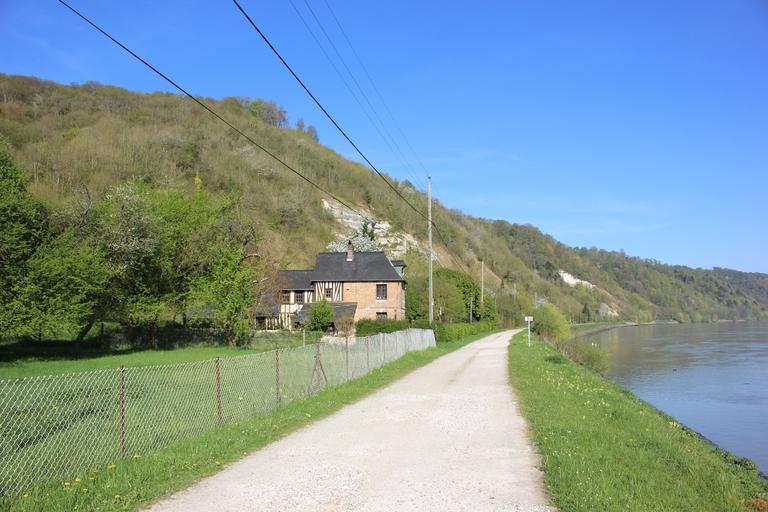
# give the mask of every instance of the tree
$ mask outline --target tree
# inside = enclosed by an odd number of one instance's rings
[[[312,125],[308,125],[306,132],[314,142],[319,143],[319,137],[317,129]]]
[[[284,128],[288,126],[288,119],[286,110],[279,106],[274,101],[266,101],[262,99],[257,99],[250,104],[248,108],[251,114],[255,116],[264,122],[275,127]]]
[[[561,343],[567,341],[570,336],[570,327],[566,319],[560,311],[553,304],[544,304],[534,310],[534,320],[532,324],[532,328],[534,332],[555,343]]]
[[[255,303],[255,291],[254,282],[256,274],[254,268],[244,260],[242,245],[231,242],[220,242],[211,252],[210,270],[192,281],[190,293],[190,317],[197,322],[210,323],[227,331],[230,344],[234,344],[237,337],[251,328],[251,311]]]
[[[101,250],[85,240],[79,239],[74,231],[69,230],[47,244],[41,245],[28,263],[28,272],[23,280],[15,289],[17,298],[12,307],[16,312],[17,324],[16,334],[32,335],[38,338],[61,335],[70,336],[78,332],[84,336],[93,324],[103,299],[112,271]]]
[[[334,310],[331,304],[326,299],[310,304],[309,319],[307,323],[308,330],[325,331],[334,323]]]
[[[296,123],[296,131],[301,132],[303,133],[305,129],[305,124],[303,119],[301,118],[299,118]]]
[[[27,261],[34,253],[46,235],[46,213],[42,206],[30,196],[27,190],[28,178],[25,172],[16,165],[10,154],[7,142],[0,137],[0,310],[4,310],[13,298],[12,289],[18,284],[25,274]],[[5,315],[0,314],[0,331],[4,331],[3,324]]]

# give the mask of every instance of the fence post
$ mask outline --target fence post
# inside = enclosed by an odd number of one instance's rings
[[[217,419],[219,423],[222,423],[222,414],[221,391],[221,378],[220,361],[220,357],[216,357],[215,362],[215,387],[216,407]]]
[[[349,376],[350,378],[349,371],[349,337],[345,335],[345,365],[346,381],[349,381]]]
[[[306,344],[306,333],[305,329],[302,329],[302,335],[303,341],[302,346],[305,346]]]
[[[119,382],[118,405],[118,417],[119,451],[119,456],[122,457],[125,455],[125,437],[126,432],[125,423],[125,369],[122,365],[119,369]]]
[[[385,365],[387,361],[386,348],[386,341],[384,333],[380,333],[379,336],[380,336],[383,352],[383,362]]]
[[[275,352],[275,384],[276,402],[278,406],[281,404],[281,399],[280,376],[280,351],[278,348]]]
[[[370,364],[370,343],[371,341],[369,336],[366,340],[366,360],[367,368],[369,371],[371,367]]]

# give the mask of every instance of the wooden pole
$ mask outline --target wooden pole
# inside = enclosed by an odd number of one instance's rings
[[[222,423],[222,413],[221,390],[221,378],[220,361],[220,357],[216,357],[215,362],[215,387],[216,407],[217,419],[219,423]]]
[[[349,376],[350,378],[349,371],[349,340],[348,336],[345,336],[345,365],[346,377],[346,381],[349,381]]]
[[[122,458],[125,454],[126,429],[125,412],[125,368],[121,366],[119,369],[119,382],[118,405],[118,420],[119,442],[119,454]]]
[[[278,406],[281,404],[281,396],[280,373],[280,351],[278,348],[275,352],[275,384],[276,402]]]

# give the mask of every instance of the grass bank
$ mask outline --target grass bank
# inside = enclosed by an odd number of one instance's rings
[[[546,486],[554,504],[563,512],[622,511],[731,511],[768,510],[768,485],[759,479],[753,462],[732,455],[709,444],[671,418],[621,388],[567,359],[537,339],[529,349],[523,333],[514,337],[509,349],[510,378],[518,394],[522,410],[531,427],[533,439],[542,457]]]
[[[195,438],[174,444],[151,453],[139,453],[126,460],[122,460],[75,474],[68,478],[47,482],[27,491],[12,501],[0,503],[0,510],[15,511],[115,511],[136,510],[172,493],[187,487],[196,481],[219,470],[225,465],[349,404],[358,400],[412,371],[489,333],[484,333],[453,342],[439,343],[435,348],[411,353],[360,378],[341,385],[327,388],[311,398],[292,402],[272,413],[211,431]]]

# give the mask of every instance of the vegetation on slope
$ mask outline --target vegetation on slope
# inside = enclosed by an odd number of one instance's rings
[[[247,143],[187,99],[168,93],[140,94],[94,83],[66,86],[31,78],[0,75],[0,133],[10,141],[10,154],[26,175],[28,235],[22,243],[3,232],[2,245],[21,251],[13,257],[32,261],[43,274],[52,269],[32,258],[35,249],[46,243],[45,254],[71,255],[72,269],[78,271],[75,261],[110,259],[91,232],[84,247],[75,250],[71,241],[81,236],[80,219],[108,213],[109,205],[124,190],[138,190],[162,224],[166,222],[167,201],[182,203],[204,193],[213,208],[239,226],[230,242],[252,242],[255,269],[238,262],[237,269],[253,273],[266,287],[273,269],[310,267],[316,255],[343,230],[322,203],[323,194]],[[438,204],[433,215],[446,240],[436,245],[440,258],[435,286],[438,312],[444,320],[459,321],[469,317],[490,317],[490,312],[478,312],[475,292],[467,288],[466,281],[479,281],[479,260],[485,260],[486,302],[503,325],[519,324],[538,302],[555,303],[571,321],[596,321],[615,313],[628,320],[674,319],[688,321],[765,317],[768,309],[767,276],[720,269],[713,271],[664,265],[597,249],[571,249],[530,226],[474,218]],[[205,99],[226,117],[316,183],[378,219],[391,222],[393,230],[425,239],[425,221],[409,208],[370,171],[318,144],[318,133],[299,123],[290,129],[286,112],[271,102],[228,97],[220,100]],[[121,319],[182,319],[181,303],[195,297],[190,288],[172,286],[195,281],[200,293],[215,294],[212,263],[171,285],[154,283],[153,299],[119,308]],[[424,254],[414,247],[407,257],[410,288],[408,318],[424,317],[425,271]],[[426,197],[408,182],[391,181],[416,206],[425,210]],[[222,258],[219,272],[232,272],[236,253],[232,244],[228,250],[207,256]],[[595,285],[569,287],[559,275],[561,269]],[[233,324],[232,310],[221,310],[218,322]],[[108,272],[91,276],[110,283],[114,276]],[[178,221],[182,234],[195,229]],[[97,304],[108,304],[92,296],[82,299]],[[247,229],[254,237],[242,237],[240,229]],[[4,271],[3,278],[22,279]],[[12,289],[3,282],[2,293]]]
[[[768,486],[758,478],[757,469],[751,461],[735,457],[700,439],[697,435],[626,391],[562,356],[538,338],[528,347],[523,332],[513,338],[509,350],[510,376],[542,460],[547,489],[555,505],[563,512],[681,510],[711,511],[768,510]]]

